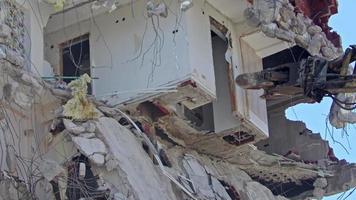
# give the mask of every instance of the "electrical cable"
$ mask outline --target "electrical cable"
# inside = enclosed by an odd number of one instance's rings
[[[326,97],[330,97],[333,101],[336,104],[340,107],[345,110],[351,111],[356,109],[356,102],[348,102],[339,100],[339,99],[329,92],[324,90],[322,90],[325,94]],[[351,106],[352,107],[347,107],[347,106]]]

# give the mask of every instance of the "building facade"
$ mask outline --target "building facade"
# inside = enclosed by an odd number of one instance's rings
[[[1,91],[0,168],[2,172],[0,191],[7,199],[227,199],[240,199],[318,199],[355,187],[354,174],[355,166],[336,158],[327,141],[323,140],[319,134],[312,133],[303,122],[290,121],[285,116],[285,111],[289,106],[306,101],[296,97],[268,100],[262,97],[266,95],[262,90],[251,91],[245,90],[235,84],[235,78],[240,74],[256,72],[272,67],[296,61],[309,56],[319,56],[328,60],[334,59],[343,54],[339,37],[327,25],[328,18],[337,12],[337,3],[331,0],[328,5],[315,5],[307,1],[192,0],[150,1],[139,0],[101,1],[83,0],[63,1],[38,0],[20,1],[0,0],[0,64],[3,75],[0,79]],[[76,98],[80,99],[77,109],[85,109],[88,101],[95,106],[96,117],[77,119],[67,116],[63,105]],[[93,81],[78,88],[82,82],[68,83],[72,80],[82,80],[84,74],[90,75]],[[322,8],[328,8],[322,16],[312,17]],[[81,91],[88,91],[88,98],[77,96]]]

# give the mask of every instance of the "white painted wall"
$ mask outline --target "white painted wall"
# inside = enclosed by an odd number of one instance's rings
[[[261,98],[261,95],[263,95],[263,90],[247,90],[246,93],[248,113],[248,119],[256,125],[260,129],[266,134],[268,135],[268,125],[267,108],[265,99]],[[250,73],[257,72],[263,70],[262,58],[257,55],[255,50],[248,45],[245,41],[241,41],[242,56],[243,62],[243,73]]]
[[[160,54],[162,62],[160,66],[156,67],[153,74],[153,81],[148,81],[152,70],[151,59],[154,57],[152,51],[147,52],[142,66],[141,63],[143,53],[133,61],[129,61],[139,54],[141,46],[142,36],[145,32],[146,20],[142,13],[145,8],[144,3],[140,2],[134,5],[135,17],[133,17],[130,6],[123,7],[110,14],[105,13],[95,17],[95,22],[91,19],[76,24],[46,35],[46,57],[51,64],[58,70],[60,62],[59,51],[59,44],[86,33],[90,33],[90,37],[92,76],[100,78],[93,81],[94,94],[99,97],[116,91],[123,92],[170,85],[180,82],[187,79],[191,76],[193,70],[192,66],[203,67],[197,72],[209,78],[209,80],[199,82],[213,95],[215,94],[214,77],[212,65],[208,60],[211,55],[211,47],[207,45],[204,49],[207,53],[193,53],[198,54],[195,58],[192,56],[193,52],[199,44],[192,43],[188,43],[189,33],[187,33],[187,29],[186,19],[189,15],[181,17],[181,23],[176,34],[171,33],[176,29],[176,13],[169,12],[168,18],[160,18],[160,26],[164,34],[164,44]],[[145,52],[155,40],[154,28],[152,28],[151,19],[148,19],[146,32],[143,45],[142,52]],[[121,95],[118,101],[125,100],[136,93],[126,93]],[[205,26],[207,38],[210,34],[208,20]],[[64,17],[64,27],[67,22],[76,19]],[[177,5],[171,4],[170,9],[174,11],[178,9]],[[111,60],[110,51],[112,55],[112,65]],[[125,17],[125,21],[121,20]],[[114,22],[118,19],[118,23]],[[53,44],[54,48],[50,48]]]
[[[186,15],[187,19],[187,27],[189,46],[189,56],[190,62],[193,72],[193,77],[195,81],[203,87],[214,96],[216,92],[214,70],[212,54],[212,46],[210,32],[210,28],[209,13],[204,10],[205,2],[200,0],[196,0],[193,7],[187,11]]]
[[[103,13],[94,18],[75,23],[76,17],[63,15],[50,20],[45,40],[46,44],[45,49],[46,58],[58,71],[60,62],[59,51],[59,44],[86,33],[90,33],[92,76],[100,78],[93,81],[93,93],[99,97],[116,91],[120,93],[119,98],[115,98],[115,102],[119,103],[131,97],[137,97],[135,92],[130,93],[126,91],[135,91],[147,88],[148,77],[152,71],[150,60],[153,56],[152,52],[146,53],[145,60],[141,67],[141,57],[131,62],[127,62],[139,53],[146,22],[144,15],[145,11],[145,5],[141,0],[133,5],[134,15],[132,14],[130,5],[120,8],[111,14]],[[179,82],[191,78],[197,82],[199,86],[205,89],[212,97],[216,97],[216,88],[212,52],[209,17],[210,16],[226,26],[231,31],[232,43],[234,77],[241,73],[248,72],[244,68],[244,64],[241,58],[240,36],[251,30],[235,23],[218,10],[204,0],[195,0],[193,7],[183,14],[175,38],[173,32],[176,27],[178,5],[173,5],[179,1],[171,1],[168,19],[160,18],[161,29],[164,30],[164,45],[161,52],[162,62],[161,66],[155,69],[152,83],[151,81],[148,88],[171,85],[175,85]],[[231,116],[237,115],[251,121],[257,127],[268,135],[266,111],[266,103],[257,96],[250,96],[242,89],[236,86],[236,97],[237,111],[231,111],[231,104],[224,107],[232,112],[226,111]],[[142,51],[147,49],[154,39],[154,30],[149,22]],[[228,127],[232,126],[235,122],[232,116],[232,121]],[[111,60],[110,51],[112,55],[112,65]],[[56,29],[59,31],[50,32]],[[66,24],[76,24],[68,26]],[[54,23],[57,27],[50,24]],[[53,44],[54,48],[50,48]],[[105,45],[105,40],[108,46]]]
[[[228,63],[226,62],[225,55],[228,46],[222,39],[217,36],[212,39],[213,45],[214,50],[213,51],[214,64],[217,90],[216,93],[217,98],[213,102],[214,118],[214,122],[215,132],[219,132],[230,129],[234,128],[240,124],[237,119],[233,114],[230,95],[228,77]]]
[[[79,21],[83,21],[89,18],[93,15],[94,16],[105,13],[108,9],[104,7],[100,7],[92,10],[93,11],[89,11],[93,4],[89,3],[76,8],[69,11],[65,13],[65,18],[68,19],[76,19],[74,20],[66,20],[65,24],[68,26],[76,24]],[[63,16],[62,11],[57,11],[52,10],[51,23],[47,24],[46,29],[46,33],[50,33],[61,30],[63,27]],[[71,1],[67,1],[67,4],[64,9],[69,9],[67,8],[72,7],[73,4],[77,4],[86,2],[88,0],[69,0]],[[137,0],[121,0],[117,3],[119,3],[118,7],[122,7],[132,3],[133,3],[134,5]]]

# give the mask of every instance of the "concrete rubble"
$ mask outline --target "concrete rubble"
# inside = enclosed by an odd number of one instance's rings
[[[81,126],[79,126],[75,124],[70,120],[66,119],[63,119],[63,123],[66,129],[67,130],[72,133],[77,135],[84,132],[85,130],[85,128]]]
[[[43,155],[46,159],[41,161],[40,172],[45,179],[39,181],[36,185],[36,193],[40,199],[49,199],[54,197],[54,188],[58,189],[62,199],[72,190],[71,183],[62,180],[73,179],[82,180],[83,184],[89,184],[89,180],[95,177],[95,182],[90,182],[94,188],[87,191],[78,191],[74,193],[80,196],[87,193],[113,199],[206,199],[233,200],[237,199],[252,200],[280,200],[289,199],[270,189],[274,184],[288,184],[289,180],[294,182],[302,188],[303,184],[300,180],[311,180],[313,187],[299,194],[301,199],[313,198],[320,199],[326,194],[331,194],[345,190],[347,186],[340,187],[340,183],[347,183],[351,186],[356,184],[355,180],[346,177],[354,177],[354,174],[345,174],[344,178],[327,175],[318,176],[318,173],[325,174],[333,170],[338,173],[353,173],[356,167],[350,165],[346,171],[336,166],[330,169],[328,165],[305,164],[299,157],[284,158],[267,154],[251,146],[246,146],[235,151],[239,156],[228,159],[221,158],[201,152],[200,148],[193,147],[187,148],[178,144],[187,143],[188,138],[176,138],[168,134],[169,140],[164,140],[151,136],[148,141],[143,139],[134,126],[138,125],[126,122],[131,120],[139,124],[135,116],[128,120],[117,108],[109,108],[102,104],[97,108],[105,115],[96,119],[77,121],[65,118],[60,103],[54,109],[55,113],[49,120],[48,128],[60,131],[51,133],[49,149],[55,148],[57,141],[61,143],[65,141],[74,147],[76,151],[65,150],[69,156],[52,156],[54,152],[50,151]],[[301,154],[303,159],[318,159],[325,156],[321,155],[312,156],[306,152]],[[70,166],[77,167],[80,172],[78,177],[70,175]],[[165,154],[159,154],[158,161],[154,154],[158,149]],[[3,192],[8,195],[13,195],[10,188]],[[160,167],[159,162],[167,164]],[[176,139],[176,144],[171,146]],[[281,178],[286,181],[281,183]],[[284,178],[288,174],[289,178]]]
[[[2,172],[0,177],[0,192],[1,194],[0,199],[3,200],[17,200],[22,199],[20,200],[30,199],[34,199],[33,195],[27,190],[26,185],[25,183],[18,180],[16,178],[9,175],[5,172]]]
[[[302,122],[292,122],[287,120],[280,110],[272,113],[269,119],[274,124],[269,127],[275,134],[264,140],[256,139],[255,130],[241,119],[238,129],[229,132],[216,134],[195,129],[190,121],[183,117],[161,97],[147,103],[137,102],[128,105],[110,106],[87,94],[90,77],[85,75],[66,86],[57,87],[53,82],[46,81],[26,70],[26,49],[23,45],[24,28],[18,24],[24,17],[22,12],[11,12],[9,6],[14,7],[9,0],[0,0],[0,21],[3,7],[12,17],[8,19],[9,23],[0,24],[0,72],[5,78],[0,78],[0,151],[3,156],[0,160],[0,200],[33,199],[102,199],[125,200],[258,200],[321,199],[326,195],[332,195],[356,187],[356,166],[336,158],[327,142],[318,135],[310,132]],[[321,28],[303,15],[295,13],[289,1],[258,0],[244,12],[251,26],[258,27],[268,36],[299,45],[314,55],[320,55],[332,59],[341,53],[326,37]],[[149,8],[152,15],[167,17],[167,9],[165,4],[159,4]],[[98,5],[103,6],[115,7],[113,1],[98,1]],[[61,0],[56,3],[63,8],[65,2]],[[339,118],[344,117],[343,113],[337,113]]]
[[[351,110],[348,110],[344,109],[335,103],[333,103],[330,109],[329,120],[331,125],[336,128],[344,128],[349,124],[355,124],[356,122],[356,113]],[[341,101],[352,103],[350,102],[355,102],[356,98],[356,94],[352,93],[353,94],[338,94],[337,98]],[[341,105],[345,107],[349,107],[351,106],[345,105]]]
[[[260,27],[261,29],[268,37],[277,38],[293,44],[297,44],[307,50],[312,56],[321,56],[332,60],[342,54],[342,49],[334,46],[332,42],[328,40],[325,34],[319,26],[314,24],[312,20],[301,13],[296,13],[294,7],[289,0],[275,1],[271,0],[267,1],[263,0],[254,1],[253,6],[245,10],[245,16],[248,20],[250,25],[256,27]]]
[[[155,150],[148,147],[143,147],[144,139],[130,130],[134,124],[124,123],[125,127],[118,122],[124,117],[119,110],[106,107],[106,111],[110,110],[110,117],[104,117],[84,122],[74,122],[68,119],[58,118],[64,122],[65,129],[55,137],[68,134],[78,151],[72,158],[75,159],[79,155],[87,157],[90,163],[80,162],[79,166],[84,166],[83,177],[84,181],[89,168],[96,177],[96,193],[106,190],[111,192],[105,194],[114,199],[189,199],[188,192],[195,199],[208,199],[231,200],[237,199],[256,200],[282,200],[287,198],[273,194],[271,190],[259,182],[262,179],[256,179],[255,171],[269,170],[282,165],[277,163],[282,161],[279,157],[271,156],[252,148],[247,148],[245,152],[254,152],[246,154],[248,162],[240,160],[237,164],[227,162],[215,157],[204,155],[193,149],[187,149],[177,146],[166,148],[168,143],[161,141],[160,147],[165,153],[166,157],[161,157],[157,159],[169,159],[170,167],[164,165],[162,170],[152,154]],[[306,197],[312,196],[320,199],[332,185],[326,183],[326,178],[316,178],[315,174],[307,172],[303,175],[302,171],[296,171],[295,179],[299,180],[298,176],[309,176],[315,178],[314,187]],[[59,162],[45,160],[43,165],[40,169],[48,181],[57,179],[65,174],[62,170],[66,164]],[[291,170],[296,166],[313,171],[308,165],[294,161],[286,165],[278,170]],[[170,174],[178,183],[171,182],[162,172]],[[250,168],[257,165],[261,167]],[[187,192],[183,191],[180,187],[184,188]],[[102,106],[100,110],[105,110]],[[153,145],[155,149],[158,145]],[[42,183],[44,188],[46,183]]]
[[[54,161],[50,160],[43,159],[45,160],[41,160],[41,165],[39,166],[39,170],[45,178],[49,181],[53,180],[59,174],[64,172],[64,168],[59,165],[60,164]]]
[[[100,165],[104,164],[104,158],[107,152],[106,148],[103,142],[100,140],[96,138],[86,139],[88,138],[82,137],[72,137],[72,140],[79,150],[82,153],[86,156],[92,161],[97,164]]]

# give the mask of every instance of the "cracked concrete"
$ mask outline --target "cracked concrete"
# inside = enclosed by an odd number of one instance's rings
[[[290,4],[289,0],[276,1],[272,0],[268,1],[262,0],[257,1],[254,1],[253,6],[245,10],[245,16],[249,24],[250,25],[256,27],[260,26],[262,31],[268,36],[273,38],[277,38],[292,44],[294,43],[306,49],[312,56],[321,56],[331,60],[336,58],[342,54],[342,48],[336,48],[327,38],[325,34],[320,27],[314,24],[311,19],[302,15],[301,13],[295,13],[295,8]]]
[[[21,69],[26,64],[23,55],[25,50],[11,39],[22,35],[9,36],[14,24],[1,25],[0,34],[0,43],[7,42],[6,45],[0,45],[0,62],[1,72],[9,77],[0,80],[0,96],[10,104],[7,108],[16,114],[17,125],[26,127],[19,131],[22,143],[18,141],[12,142],[13,130],[0,131],[0,141],[6,141],[6,147],[14,146],[18,142],[28,158],[41,157],[31,167],[39,170],[39,177],[26,177],[25,171],[16,160],[15,150],[10,147],[7,151],[7,162],[0,167],[3,172],[0,177],[0,199],[30,199],[34,196],[38,199],[53,199],[59,194],[62,199],[68,198],[70,192],[102,196],[117,200],[190,199],[233,200],[279,200],[309,198],[317,198],[343,191],[355,186],[356,169],[354,165],[340,162],[331,156],[328,144],[317,135],[312,135],[302,122],[289,122],[276,112],[270,121],[271,138],[256,144],[259,149],[253,144],[257,140],[237,145],[222,138],[233,133],[244,133],[254,137],[257,130],[242,121],[237,123],[239,128],[218,134],[205,133],[195,129],[175,112],[161,104],[160,108],[169,113],[149,119],[142,113],[126,112],[125,107],[109,107],[93,98],[87,98],[88,102],[93,103],[95,112],[99,113],[96,119],[72,121],[69,116],[64,117],[63,106],[71,96],[70,91],[65,89],[58,89]],[[266,35],[292,43],[296,43],[306,49],[313,55],[320,55],[331,59],[340,52],[326,38],[320,27],[313,24],[311,20],[293,11],[293,7],[286,0],[278,1],[258,1],[245,12],[251,26],[259,26]],[[302,189],[287,198],[285,193],[275,190],[275,186],[280,184],[294,184]],[[81,188],[79,192],[75,189],[85,184],[91,188]],[[5,113],[1,112],[0,119],[8,119]],[[36,117],[30,112],[31,108],[36,111]],[[21,12],[19,17],[11,20],[21,20]],[[303,181],[312,180],[311,184]],[[1,122],[2,128],[7,126]],[[8,170],[11,175],[5,174]]]

